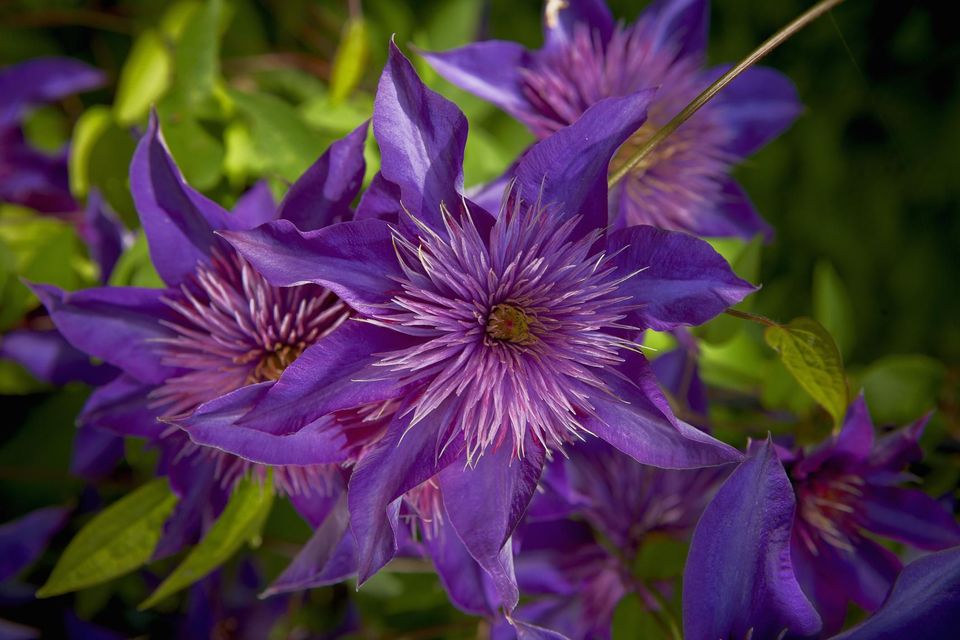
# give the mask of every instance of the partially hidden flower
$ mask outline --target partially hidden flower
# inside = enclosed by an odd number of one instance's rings
[[[374,436],[381,428],[376,406],[325,416],[292,436],[272,422],[224,430],[215,425],[188,435],[169,423],[190,414],[199,406],[238,391],[251,398],[264,394],[288,366],[320,344],[353,312],[329,290],[313,284],[281,289],[268,283],[217,233],[251,228],[278,217],[312,230],[353,216],[351,202],[360,189],[365,167],[362,154],[367,123],[336,143],[294,184],[278,208],[264,183],[252,188],[231,214],[187,185],[169,154],[153,114],[147,133],[138,145],[131,168],[131,186],[153,260],[166,288],[105,287],[69,292],[47,285],[33,285],[61,333],[78,349],[117,368],[121,374],[92,393],[78,421],[121,435],[145,437],[161,447],[161,469],[181,498],[158,549],[159,555],[175,550],[183,541],[193,539],[222,507],[236,479],[249,474],[264,478],[271,467],[273,482],[315,527],[329,515],[345,483],[339,463],[348,462],[365,440]],[[279,448],[296,450],[297,457],[277,466],[273,457]],[[228,453],[217,438],[226,437],[236,451]]]
[[[603,0],[548,0],[545,5],[543,48],[532,51],[509,41],[484,41],[446,52],[427,52],[423,54],[440,75],[498,106],[528,126],[539,139],[573,123],[591,106],[605,98],[625,96],[642,89],[659,88],[649,107],[649,116],[644,125],[627,139],[610,164],[611,172],[624,164],[646,141],[727,68],[705,66],[709,7],[707,0],[656,0],[630,25],[616,24]],[[613,191],[610,204],[611,223],[619,225],[650,224],[664,228],[684,230],[701,235],[751,237],[759,233],[770,236],[772,231],[755,211],[743,189],[728,175],[731,168],[785,130],[802,110],[793,85],[787,78],[770,68],[750,68],[669,137],[628,174]]]
[[[353,221],[305,233],[282,219],[251,231],[223,233],[244,258],[275,285],[319,284],[333,291],[359,314],[292,363],[247,414],[237,418],[216,405],[202,408],[182,423],[190,430],[231,418],[240,426],[269,421],[291,432],[335,410],[392,399],[399,405],[383,437],[367,450],[354,469],[349,484],[350,525],[357,544],[359,579],[363,582],[395,555],[403,495],[432,478],[438,483],[447,521],[472,557],[491,575],[507,610],[518,602],[509,539],[533,494],[549,454],[595,435],[643,463],[674,468],[702,467],[736,461],[741,454],[673,416],[632,336],[648,327],[662,329],[702,323],[752,291],[707,244],[688,235],[641,226],[607,234],[606,172],[613,151],[643,122],[651,93],[645,92],[596,104],[575,124],[534,146],[524,157],[497,217],[462,196],[462,164],[467,120],[454,105],[426,88],[393,44],[379,87],[373,121],[384,162]]]

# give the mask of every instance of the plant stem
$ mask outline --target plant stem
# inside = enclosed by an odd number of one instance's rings
[[[709,86],[664,126],[655,132],[627,162],[611,175],[608,181],[608,188],[612,188],[648,155],[658,145],[709,101],[735,78],[810,23],[842,2],[844,0],[822,0],[770,37],[748,56]]]
[[[729,308],[724,311],[725,314],[742,319],[748,320],[766,326],[779,326],[779,324],[761,315],[737,310],[732,308]]]

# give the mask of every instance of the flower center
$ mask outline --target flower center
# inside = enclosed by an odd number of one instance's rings
[[[491,311],[487,322],[486,331],[489,336],[494,339],[518,344],[527,344],[533,341],[534,337],[530,331],[530,319],[522,309],[509,304],[498,304]]]

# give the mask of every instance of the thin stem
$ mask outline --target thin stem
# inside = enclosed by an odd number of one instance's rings
[[[780,326],[779,324],[761,315],[737,310],[732,308],[729,308],[724,311],[725,314],[742,319],[748,320],[766,326]]]
[[[608,181],[608,188],[612,188],[646,157],[653,149],[700,109],[735,78],[810,23],[842,2],[844,0],[822,0],[772,36],[739,63],[723,75],[700,94],[664,126],[655,132],[625,164],[615,171]]]

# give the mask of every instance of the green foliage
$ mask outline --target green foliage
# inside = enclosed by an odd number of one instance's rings
[[[257,547],[260,543],[260,533],[272,507],[274,492],[271,475],[264,480],[248,478],[241,481],[234,489],[226,508],[198,545],[192,550],[183,561],[140,606],[141,610],[151,608],[169,596],[201,579],[226,561],[246,542]]]
[[[838,429],[845,415],[848,403],[848,390],[840,353],[832,337],[820,323],[810,318],[798,318],[785,325],[771,325],[765,330],[764,337],[769,346],[777,351],[784,365],[802,387],[833,417],[835,425]]]
[[[854,311],[851,306],[848,291],[833,266],[825,260],[819,260],[814,268],[813,283],[813,315],[835,339],[841,354],[845,357],[849,355],[854,345],[855,334],[854,323]]]
[[[339,47],[333,60],[330,81],[330,101],[334,104],[339,104],[349,96],[359,83],[364,73],[369,56],[369,37],[365,20],[361,17],[355,17],[348,20],[344,27]]]
[[[122,70],[113,109],[117,123],[126,126],[142,121],[146,116],[150,106],[166,93],[171,85],[173,62],[171,53],[161,34],[154,30],[148,29],[140,35],[134,44]]]
[[[871,365],[863,374],[860,381],[868,405],[875,420],[882,424],[904,424],[918,418],[935,407],[947,373],[946,367],[941,363],[927,356],[919,355],[898,355],[884,358]]]
[[[67,547],[46,583],[37,593],[37,597],[50,597],[98,584],[136,569],[149,560],[162,532],[162,525],[177,502],[177,497],[170,492],[166,478],[157,478],[116,502],[96,515],[76,536]]]
[[[152,263],[150,257],[148,244],[144,232],[140,231],[136,235],[133,244],[125,250],[118,260],[111,274],[109,282],[109,286],[128,286],[152,288],[161,288],[165,286]]]

